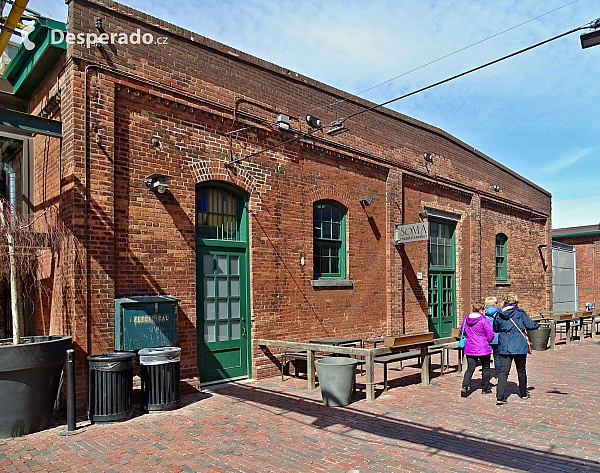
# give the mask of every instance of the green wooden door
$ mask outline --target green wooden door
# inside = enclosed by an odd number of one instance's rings
[[[428,308],[429,330],[433,332],[436,339],[450,336],[452,328],[456,326],[456,308],[455,295],[456,291],[454,225],[449,222],[431,220],[430,225],[429,251],[428,292]]]
[[[225,250],[216,248],[202,248],[197,253],[198,278],[201,282],[198,292],[201,316],[199,323],[199,364],[202,382],[248,375],[248,325],[246,291],[246,251],[242,249]]]
[[[196,271],[198,363],[201,381],[206,382],[251,375],[250,361],[250,331],[248,245],[247,197],[236,189],[222,183],[211,182],[198,185],[196,191]]]

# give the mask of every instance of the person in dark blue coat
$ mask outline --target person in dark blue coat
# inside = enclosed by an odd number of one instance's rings
[[[497,306],[498,299],[494,296],[489,296],[485,298],[485,317],[489,320],[493,327],[494,320],[496,316],[501,310]],[[490,344],[493,354],[495,376],[498,380],[500,373],[501,364],[500,355],[498,349],[498,333],[494,332],[494,337]]]
[[[498,332],[498,351],[500,355],[501,367],[496,393],[497,405],[506,404],[505,392],[507,379],[514,359],[518,375],[520,397],[524,400],[529,399],[530,395],[527,391],[526,358],[529,351],[528,342],[525,337],[526,329],[533,330],[538,328],[539,324],[531,320],[527,313],[518,307],[519,298],[513,292],[509,292],[504,298],[504,306],[495,318],[493,326],[494,332]]]

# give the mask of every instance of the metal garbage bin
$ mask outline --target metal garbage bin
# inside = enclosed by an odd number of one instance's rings
[[[544,324],[540,324],[540,328],[533,330],[527,330],[527,334],[533,350],[543,351],[547,349],[548,345],[549,338],[551,333],[551,329],[548,325]]]
[[[315,361],[316,369],[323,400],[325,405],[334,407],[345,406],[350,403],[355,381],[356,367],[358,360],[352,358],[340,357],[325,357]]]
[[[139,351],[141,374],[142,394],[143,398],[142,405],[143,409],[147,411],[162,411],[175,409],[180,407],[180,360],[181,348],[177,347],[162,347],[160,348],[146,348]]]
[[[91,423],[120,421],[130,419],[133,413],[132,399],[133,385],[133,375],[135,352],[119,352],[117,353],[105,353],[88,356],[89,374],[89,388],[88,415]]]

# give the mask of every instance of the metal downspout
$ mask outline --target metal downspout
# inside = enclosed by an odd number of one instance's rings
[[[14,170],[8,162],[4,162],[4,171],[7,175],[8,195],[8,200],[11,206],[11,213],[14,214],[16,207],[16,174]]]
[[[27,6],[28,0],[15,0],[12,6],[8,16],[5,22],[4,22],[2,30],[0,34],[0,57],[5,49],[9,41],[12,34],[11,30],[14,30],[17,26],[21,19],[23,12]]]

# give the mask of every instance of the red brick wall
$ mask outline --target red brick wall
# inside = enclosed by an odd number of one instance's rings
[[[546,250],[538,251],[538,245],[545,245],[551,249],[550,236],[548,230],[550,224],[539,220],[531,220],[528,215],[511,209],[499,208],[487,202],[482,203],[482,219],[481,252],[482,267],[481,272],[483,299],[489,295],[495,295],[500,302],[507,291],[516,292],[520,300],[519,306],[531,314],[537,314],[542,310],[551,310],[551,296],[546,290],[552,265],[551,258],[551,251]],[[510,284],[509,286],[495,284],[495,248],[496,236],[499,232],[508,236],[507,245],[507,278]]]
[[[576,256],[576,281],[578,285],[579,297],[579,305],[578,309],[581,311],[586,310],[585,304],[589,302],[594,303],[598,310],[600,303],[600,235],[595,234],[588,236],[569,237],[557,239],[559,242],[575,246]]]
[[[488,270],[494,264],[480,240],[493,243],[499,227],[518,245],[509,257],[509,279],[523,299],[547,299],[549,278],[530,269],[545,227],[530,218],[549,213],[551,196],[443,131],[391,111],[368,113],[350,122],[351,131],[330,141],[315,135],[245,161],[228,171],[224,165],[231,155],[244,156],[294,136],[274,129],[272,122],[279,111],[291,115],[294,128],[307,129],[298,118],[311,110],[325,122],[333,120],[332,111],[322,107],[339,97],[348,97],[342,116],[367,102],[240,52],[177,28],[152,18],[113,2],[74,0],[69,5],[69,31],[95,31],[95,17],[102,17],[106,32],[141,30],[168,37],[168,46],[126,45],[86,49],[77,45],[68,47],[63,104],[62,189],[65,215],[88,249],[90,296],[75,302],[74,330],[79,348],[90,354],[114,348],[114,297],[164,292],[181,298],[179,320],[183,375],[196,375],[196,345],[194,185],[207,180],[224,180],[249,193],[252,337],[306,340],[312,336],[345,335],[369,336],[427,330],[427,243],[408,243],[403,250],[393,245],[393,224],[419,222],[418,212],[426,206],[459,214],[456,237],[458,312],[468,312],[471,299],[497,290]],[[312,203],[322,198],[331,198],[347,206],[348,277],[354,282],[354,288],[332,289],[312,288]],[[148,191],[142,180],[158,170],[170,176],[170,192],[160,197]],[[276,366],[257,349],[253,351],[255,377],[276,373]],[[85,164],[85,104],[87,99],[89,168]],[[374,197],[373,205],[362,208],[358,200],[368,194]],[[253,128],[236,134],[231,141],[227,132],[249,125]],[[161,150],[149,144],[152,135],[160,136]],[[433,153],[433,163],[425,167],[423,152]],[[88,216],[85,220],[85,186],[89,186]],[[501,183],[500,193],[492,192],[492,186]],[[425,273],[422,281],[415,280],[417,271]]]

